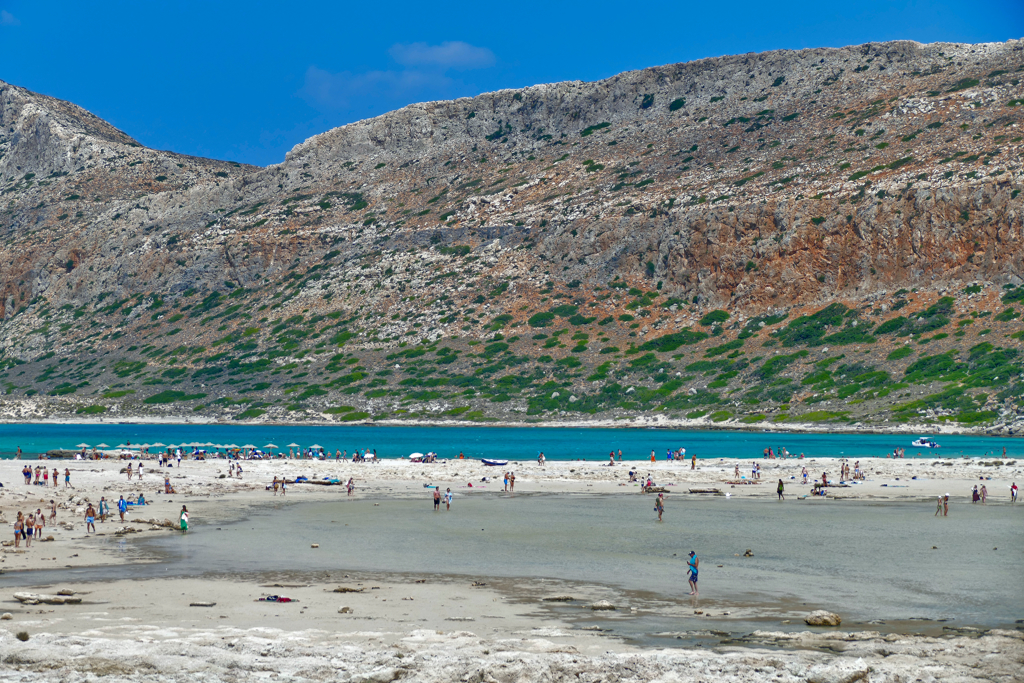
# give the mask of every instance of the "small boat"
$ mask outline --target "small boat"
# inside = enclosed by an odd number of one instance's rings
[[[508,464],[508,460],[500,460],[486,459],[482,458],[481,461],[485,466],[504,466]]]
[[[912,442],[912,446],[922,448],[940,448],[939,444],[931,439],[926,437],[922,437]]]

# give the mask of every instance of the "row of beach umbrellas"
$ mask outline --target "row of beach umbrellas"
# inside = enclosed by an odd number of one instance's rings
[[[202,443],[198,442],[193,442],[177,444],[165,444],[157,442],[152,444],[140,444],[132,445],[120,444],[116,448],[143,448],[166,447],[172,448],[185,447],[239,448],[249,449],[257,447],[255,445],[247,444],[240,447],[235,444],[217,444],[209,442]],[[279,448],[277,445],[270,443],[264,446],[265,449],[275,449]],[[111,448],[106,443],[96,444],[95,448]],[[93,447],[88,444],[80,443],[75,448],[88,448]],[[300,444],[292,443],[286,446],[290,448],[299,448]],[[317,449],[322,448],[319,444],[314,444],[309,448]]]

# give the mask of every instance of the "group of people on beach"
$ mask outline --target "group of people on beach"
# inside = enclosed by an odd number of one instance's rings
[[[47,467],[42,467],[37,465],[34,469],[27,465],[22,470],[25,485],[33,485],[33,473],[34,475],[34,485],[39,486],[48,487],[51,479],[50,472]],[[58,487],[59,473],[59,469],[55,468],[52,471],[52,485],[54,488]],[[65,478],[65,488],[74,488],[70,482],[70,469],[65,468],[64,476]]]
[[[14,547],[19,549],[23,540],[26,548],[30,547],[34,536],[37,541],[41,539],[42,531],[46,524],[46,516],[40,507],[34,512],[29,512],[26,516],[22,511],[17,512],[16,520],[13,527],[14,531]],[[51,500],[51,522],[55,521],[56,515],[56,504]]]

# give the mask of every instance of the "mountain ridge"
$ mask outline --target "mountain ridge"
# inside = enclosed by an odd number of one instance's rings
[[[1020,129],[1024,43],[925,45],[903,42],[740,55],[628,72],[596,83],[565,82],[413,106],[316,135],[293,148],[281,164],[258,168],[149,150],[114,129],[69,131],[65,106],[49,118],[28,92],[0,84],[0,229],[5,257],[0,263],[0,380],[10,415],[117,413],[142,416],[186,409],[212,419],[597,419],[658,415],[723,424],[814,421],[882,427],[886,421],[935,423],[1017,432],[1021,400],[1019,345],[1017,304],[1022,268]],[[909,383],[915,363],[954,352],[952,366]],[[814,357],[835,346],[874,363]],[[793,357],[777,375],[763,369],[775,356]],[[876,387],[844,378],[886,373]],[[1004,374],[980,378],[979,364],[996,363]]]

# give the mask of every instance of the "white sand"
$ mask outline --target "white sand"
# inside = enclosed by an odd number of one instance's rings
[[[68,587],[83,594],[83,605],[29,606],[14,602],[11,588],[0,599],[13,618],[0,624],[0,681],[79,681],[107,675],[113,680],[294,680],[541,681],[572,680],[642,681],[769,680],[775,681],[1018,680],[1024,655],[1023,633],[993,631],[983,637],[931,637],[844,633],[824,629],[802,634],[765,634],[748,643],[704,649],[656,650],[637,648],[600,633],[579,630],[543,607],[538,598],[555,586],[539,585],[527,591],[497,585],[473,587],[460,580],[375,582],[356,574],[340,582],[365,591],[343,594],[330,592],[338,581],[277,588],[251,580],[159,579],[34,587],[45,593]],[[272,495],[263,488],[275,476],[356,478],[356,496],[413,496],[424,496],[424,482],[458,489],[472,482],[476,492],[498,494],[503,468],[488,468],[473,460],[421,465],[388,459],[379,464],[284,460],[245,462],[243,479],[226,479],[227,461],[189,462],[165,472],[148,460],[144,481],[127,480],[120,461],[42,461],[48,467],[71,468],[73,489],[24,486],[19,470],[37,461],[0,461],[0,504],[9,538],[16,511],[41,507],[52,498],[59,503],[58,527],[49,523],[44,533],[56,539],[19,550],[3,547],[2,571],[125,563],[132,558],[107,552],[84,532],[84,503],[106,496],[115,511],[117,496],[143,492],[154,504],[129,513],[129,525],[147,534],[172,532],[137,523],[140,519],[176,520],[183,503],[197,520],[229,520]],[[804,495],[808,488],[791,479],[806,465],[812,476],[837,475],[837,460],[760,460],[764,476],[759,485],[732,485],[735,461],[701,460],[693,472],[689,463],[629,462],[610,467],[591,461],[514,464],[518,491],[639,495],[639,488],[624,481],[630,465],[679,496],[690,489],[714,487],[738,497],[775,498],[775,482],[783,477],[789,495]],[[950,491],[955,506],[966,503],[973,484],[987,484],[992,505],[1007,505],[1010,480],[1023,484],[1022,465],[987,467],[977,460],[902,460],[862,459],[866,482],[829,492],[843,498],[924,500]],[[345,495],[338,488],[296,484],[288,488],[291,501],[317,501]],[[255,601],[271,592],[299,599],[298,603],[276,604]],[[602,596],[598,586],[577,595],[579,610]],[[162,494],[163,473],[170,473],[177,495]],[[97,526],[107,536],[124,524],[112,520]],[[194,601],[216,601],[216,607],[188,607]],[[31,634],[27,644],[13,640],[19,630]],[[741,474],[749,477],[750,461],[740,461]],[[485,475],[499,480],[479,487]]]

